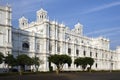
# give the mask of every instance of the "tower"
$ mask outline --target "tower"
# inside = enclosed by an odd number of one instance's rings
[[[83,27],[83,25],[79,23],[78,22],[75,26],[75,32],[80,35],[84,34],[83,33],[82,29]]]
[[[23,17],[19,19],[19,25],[20,29],[24,29],[24,28],[28,27],[28,19],[26,19],[23,15]]]
[[[37,22],[40,22],[46,19],[47,19],[47,11],[46,11],[41,8],[38,12],[37,10]]]
[[[11,15],[12,11],[10,6],[0,6],[0,52],[3,53],[4,56],[8,55],[6,54],[11,54],[12,48],[12,30],[11,19]],[[1,63],[0,68],[3,68],[4,64],[2,64]]]

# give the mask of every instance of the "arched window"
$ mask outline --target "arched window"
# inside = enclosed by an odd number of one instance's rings
[[[75,41],[76,45],[78,42],[78,40],[76,38]]]
[[[23,42],[22,47],[23,50],[29,50],[29,43],[27,42]]]
[[[22,24],[24,27],[24,22]]]
[[[43,15],[41,16],[42,18],[43,20]]]

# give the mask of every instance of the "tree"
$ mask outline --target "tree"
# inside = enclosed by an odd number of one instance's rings
[[[77,67],[82,65],[83,63],[83,58],[79,57],[80,58],[76,58],[74,62],[74,65],[75,63]]]
[[[87,65],[90,65],[90,70],[94,62],[94,59],[93,59],[89,57],[83,57],[85,58],[81,57],[78,57],[80,58],[76,58],[74,62],[74,65],[75,63],[77,67],[80,66],[82,67],[83,71],[86,69]]]
[[[84,72],[86,68],[88,64],[88,63],[86,58],[83,58],[82,67],[82,68]]]
[[[33,57],[32,60],[33,66],[34,64],[37,72],[38,70],[38,69],[41,63],[42,64],[44,62],[37,57]]]
[[[91,72],[91,68],[94,63],[94,59],[90,57],[86,57],[85,59],[87,60],[87,64],[91,67],[89,67],[89,71]]]
[[[51,62],[55,64],[57,68],[56,72],[58,75],[59,71],[61,71],[64,65],[64,64],[68,64],[68,66],[70,66],[72,62],[71,57],[66,55],[60,55],[54,54],[56,55],[52,55],[48,57],[49,62]]]
[[[8,54],[5,58],[4,60],[7,65],[8,63],[8,71],[10,66],[12,66],[10,67],[14,68],[12,67],[16,65],[16,60],[12,54]]]
[[[17,58],[17,65],[21,66],[20,67],[20,73],[22,69],[23,72],[24,70],[25,72],[25,65],[30,66],[28,65],[32,65],[32,59],[28,56],[24,54],[20,54],[22,55],[18,55]]]
[[[3,61],[4,56],[3,53],[0,52],[0,65]]]
[[[80,57],[75,59],[74,64],[76,64],[77,68],[79,66],[81,66],[83,70],[84,71],[87,65],[87,60],[86,62],[85,58]]]

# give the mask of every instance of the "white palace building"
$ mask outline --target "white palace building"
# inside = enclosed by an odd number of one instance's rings
[[[36,13],[36,21],[34,21],[30,23],[28,23],[28,19],[27,19],[24,17],[20,18],[19,21],[19,28],[13,28],[11,23],[12,17],[11,18],[12,12],[11,7],[7,6],[0,6],[0,52],[4,53],[4,55],[11,54],[12,54],[15,56],[19,55],[20,54],[26,54],[32,57],[36,56],[40,58],[44,63],[40,65],[39,70],[40,71],[49,71],[48,55],[49,56],[55,54],[64,54],[69,55],[72,59],[73,62],[72,63],[71,67],[68,67],[66,64],[63,69],[66,70],[73,71],[80,70],[80,67],[76,67],[74,64],[74,60],[78,57],[90,57],[94,58],[95,62],[93,66],[92,67],[93,70],[120,70],[120,47],[119,47],[115,50],[110,50],[110,40],[102,37],[95,38],[91,38],[84,36],[83,35],[83,25],[79,23],[77,23],[74,27],[74,29],[70,30],[69,27],[66,26],[55,21],[50,21],[48,17],[47,13],[48,12],[43,9],[38,10]],[[4,68],[6,67],[3,62],[3,64],[0,65],[0,68]],[[55,66],[53,63],[52,65],[55,70]]]

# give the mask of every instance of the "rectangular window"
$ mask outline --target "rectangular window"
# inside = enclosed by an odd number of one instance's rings
[[[71,48],[68,48],[68,54],[71,54]]]
[[[97,52],[96,55],[96,59],[98,55],[98,54]]]
[[[8,28],[8,44],[10,41],[10,30]]]
[[[104,54],[102,52],[102,58],[104,58]]]
[[[90,57],[92,57],[92,52],[90,52]]]
[[[39,50],[40,49],[40,45],[38,43],[37,45],[37,50]]]
[[[111,58],[112,59],[113,59],[112,55]]]
[[[98,66],[96,62],[96,64],[96,69]]]
[[[106,55],[106,60],[107,58],[107,53]]]
[[[60,47],[58,45],[57,50],[57,52],[60,52]]]
[[[86,56],[86,51],[83,51],[83,55]]]
[[[0,34],[0,45],[4,46],[3,45],[3,40],[4,42],[3,34],[1,34],[2,32]]]
[[[61,44],[57,43],[57,52],[60,52],[60,45]]]
[[[76,53],[77,57],[79,54],[79,50],[77,48]]]
[[[49,51],[52,51],[52,46],[49,42]]]

